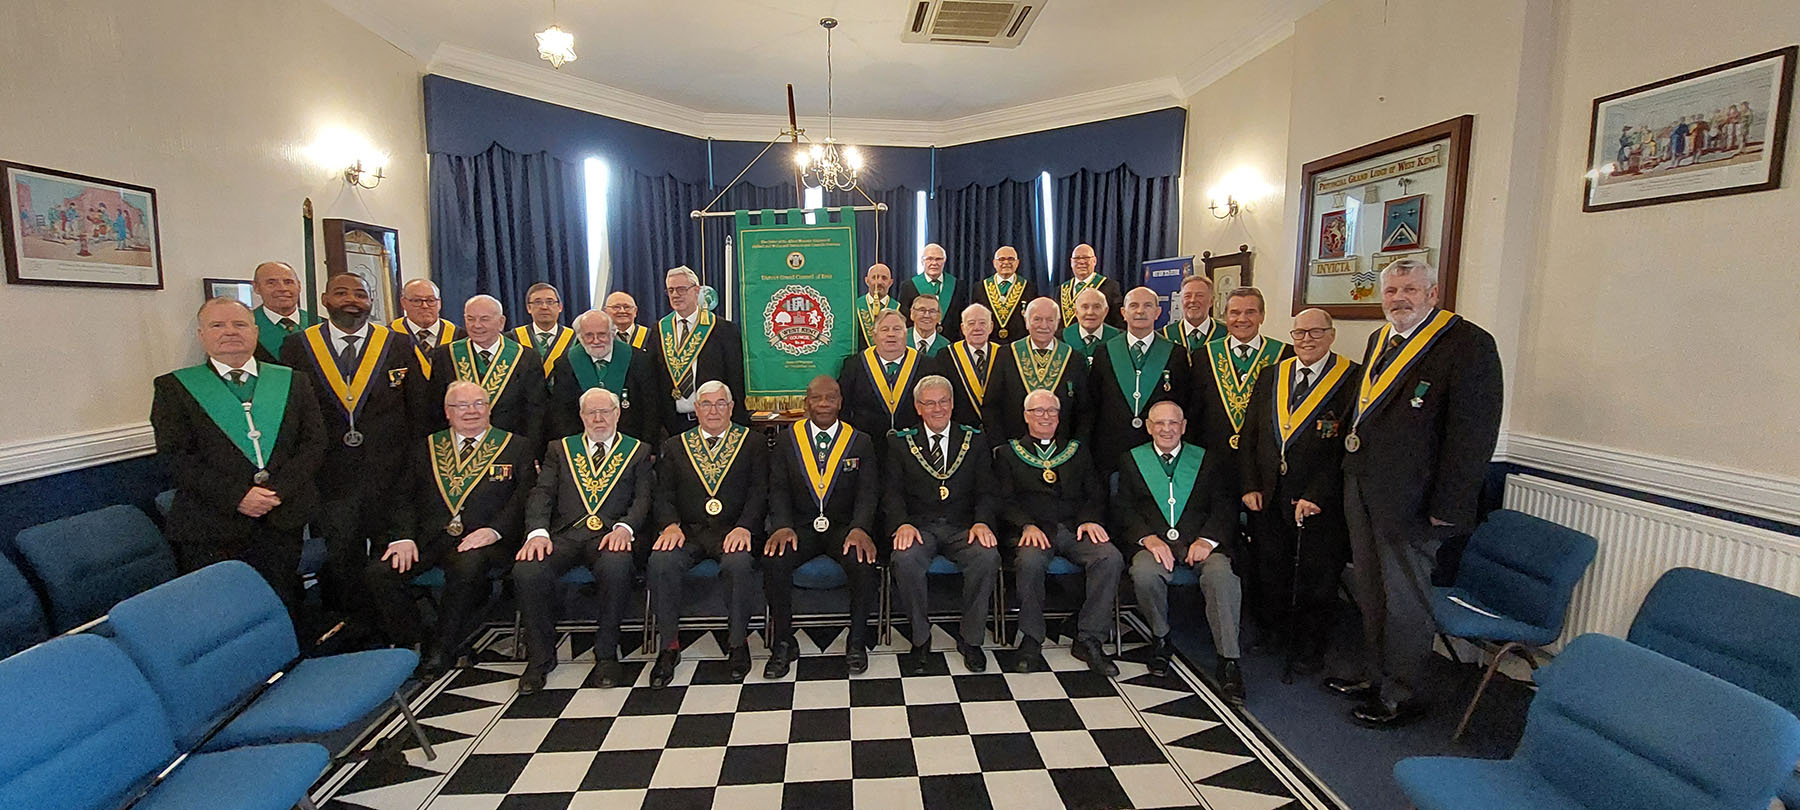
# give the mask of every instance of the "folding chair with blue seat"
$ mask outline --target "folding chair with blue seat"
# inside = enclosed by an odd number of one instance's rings
[[[1675,568],[1663,574],[1649,592],[1636,615],[1627,638],[1634,643],[1680,661],[1768,699],[1800,716],[1800,596],[1694,568]],[[1800,810],[1800,776],[1791,773],[1778,794],[1789,810]]]
[[[999,628],[999,639],[1001,644],[1013,644],[1013,631],[1008,625],[1008,615],[1005,606],[1004,596],[997,585],[996,608],[996,618]],[[1075,563],[1062,556],[1053,556],[1046,569],[1047,576],[1064,576],[1084,573],[1084,569]],[[1113,635],[1114,654],[1118,653],[1122,645],[1122,610],[1120,598],[1116,590],[1113,602]]]
[[[848,575],[840,564],[827,555],[821,554],[796,567],[793,572],[792,580],[794,587],[805,590],[822,591],[845,588],[848,584]],[[883,631],[889,602],[888,581],[883,573],[877,572],[878,589],[876,613],[877,634]]]
[[[16,547],[44,589],[52,632],[61,632],[105,616],[117,602],[176,577],[177,569],[172,550],[157,527],[141,509],[125,505],[116,505],[27,528],[16,535]]]
[[[41,601],[36,591],[9,559],[0,555],[0,659],[36,644],[49,636]]]
[[[587,566],[577,565],[565,572],[558,580],[558,585],[569,586],[583,586],[595,584],[596,580]],[[515,661],[526,660],[526,650],[522,622],[522,612],[515,606],[513,626],[513,651],[512,656]]]
[[[644,597],[643,626],[643,650],[647,652],[654,651],[656,640],[654,623],[652,619],[652,607],[650,589],[646,587]],[[687,571],[686,578],[717,579],[720,573],[720,563],[715,559],[707,558],[699,561]]]
[[[316,736],[343,729],[389,701],[400,710],[429,760],[436,752],[397,691],[417,667],[418,653],[408,649],[380,649],[301,660],[293,625],[285,608],[267,583],[249,564],[228,560],[196,571],[119,603],[110,615],[120,646],[137,662],[170,715],[178,745],[188,749],[204,742],[208,750]],[[279,671],[284,673],[259,694],[258,689]],[[205,735],[222,724],[209,740]]]
[[[881,581],[882,600],[881,643],[886,645],[891,643],[892,611],[892,586],[893,565],[883,565]],[[993,601],[989,611],[994,614],[989,625],[989,631],[996,643],[1003,643],[1001,619],[1004,603],[1003,576],[997,571]],[[927,576],[938,576],[961,575],[963,569],[952,560],[940,554],[933,557],[927,568]]]
[[[1497,510],[1477,527],[1462,556],[1454,587],[1434,587],[1429,602],[1440,634],[1466,639],[1489,650],[1493,656],[1451,739],[1456,740],[1464,733],[1479,701],[1505,655],[1514,652],[1533,668],[1537,667],[1533,652],[1560,637],[1573,590],[1594,559],[1598,543],[1586,534],[1515,510]]]
[[[1536,675],[1539,689],[1530,707],[1523,736],[1511,760],[1488,760],[1448,757],[1412,757],[1396,763],[1393,774],[1417,810],[1602,810],[1765,810],[1800,755],[1800,718],[1768,700],[1688,665],[1617,638],[1588,633],[1577,638]]]
[[[313,743],[290,743],[187,755],[159,784],[150,781],[181,754],[173,739],[167,715],[141,673],[115,644],[100,636],[81,634],[57,639],[0,661],[0,693],[13,698],[0,702],[0,754],[0,807],[36,810],[113,810],[143,791],[137,810],[191,810],[195,808],[228,808],[232,810],[280,810],[296,806],[313,810],[306,791],[330,763],[326,749]]]

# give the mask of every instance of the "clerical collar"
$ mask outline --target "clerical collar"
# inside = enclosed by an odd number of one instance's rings
[[[1228,346],[1234,350],[1240,346],[1248,346],[1253,352],[1261,350],[1264,337],[1258,333],[1252,341],[1245,342],[1239,340],[1234,336],[1228,338]]]
[[[1054,441],[1054,436],[1047,438],[1040,438],[1033,436],[1032,439],[1035,444],[1041,447],[1053,445]]]
[[[420,325],[409,318],[405,318],[404,322],[409,333],[415,335],[422,332],[435,335],[438,329],[438,322],[434,322],[432,325],[426,326]]]
[[[287,319],[296,324],[300,323],[301,314],[298,306],[293,312],[286,315],[282,315],[275,312],[265,305],[260,308],[272,323],[279,324],[282,319]]]
[[[486,437],[491,428],[491,426],[475,434],[465,434],[460,431],[453,429],[453,432],[459,441],[466,439],[473,439],[479,442]]]
[[[345,332],[340,329],[333,323],[327,320],[327,327],[334,342],[341,345],[345,337],[354,336],[362,339],[366,338],[370,330],[370,321],[365,321],[360,329],[354,332]]]
[[[223,377],[234,371],[242,371],[253,377],[258,375],[258,364],[253,356],[246,360],[243,366],[235,368],[210,357],[209,361],[217,373]]]

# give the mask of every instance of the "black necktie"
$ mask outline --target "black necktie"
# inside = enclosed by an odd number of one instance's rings
[[[1098,337],[1094,335],[1087,335],[1083,337],[1085,346],[1091,350],[1098,342]]]
[[[230,382],[234,385],[244,385],[246,373],[241,370],[233,370],[228,373],[230,377]]]
[[[1378,358],[1373,369],[1374,374],[1379,375],[1396,357],[1404,340],[1400,335],[1396,334],[1390,336],[1386,342],[1384,350]]]
[[[711,452],[716,450],[723,437],[718,436],[705,436],[704,441],[708,451]]]
[[[929,344],[929,340],[924,338],[919,338],[917,345],[917,350],[922,353],[926,351]]]
[[[1043,349],[1033,348],[1032,351],[1035,357],[1041,360],[1049,357],[1050,353],[1050,349]]]
[[[974,355],[975,366],[978,374],[985,376],[987,367],[987,361],[985,349],[976,349]]]
[[[297,328],[297,324],[292,318],[284,317],[278,321],[278,325],[286,332],[291,334]]]
[[[467,458],[470,453],[474,450],[477,440],[473,437],[463,437],[461,445],[458,454],[459,461]]]
[[[428,352],[431,348],[432,340],[432,336],[430,332],[426,330],[420,330],[416,335],[416,341],[421,351]]]
[[[1233,350],[1239,360],[1247,360],[1249,357],[1251,352],[1251,348],[1248,344],[1235,346]]]
[[[943,469],[944,455],[940,445],[941,437],[928,435],[926,458],[933,470],[941,473]]]
[[[353,375],[357,359],[356,343],[360,340],[360,336],[351,335],[343,338],[345,345],[336,358],[339,371],[347,379]]]
[[[689,333],[689,328],[686,320],[677,318],[676,341],[676,347],[684,346],[687,341]]]
[[[480,363],[478,369],[479,373],[485,374],[492,361],[492,350],[482,349],[477,351],[480,359]]]
[[[1293,388],[1288,406],[1290,410],[1296,407],[1306,396],[1310,391],[1312,384],[1311,376],[1312,370],[1306,367],[1301,367],[1299,371],[1301,378]]]

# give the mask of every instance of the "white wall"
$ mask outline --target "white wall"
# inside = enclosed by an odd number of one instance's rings
[[[302,265],[301,200],[311,197],[317,218],[344,217],[399,229],[403,270],[408,277],[427,275],[427,233],[422,95],[416,62],[317,0],[71,0],[53,3],[11,3],[0,31],[0,94],[8,109],[0,118],[0,158],[154,187],[157,192],[166,289],[158,291],[0,285],[0,322],[7,326],[0,366],[13,381],[12,402],[0,424],[0,459],[15,463],[20,448],[50,437],[142,425],[148,418],[151,377],[199,358],[191,315],[201,300],[201,277],[246,278],[259,261],[276,259]],[[392,155],[388,179],[373,191],[351,191],[336,172],[309,159],[307,148],[331,127],[354,133]]]

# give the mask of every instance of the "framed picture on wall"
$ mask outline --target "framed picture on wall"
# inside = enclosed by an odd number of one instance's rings
[[[1767,190],[1779,187],[1788,121],[1792,104],[1798,46],[1791,46],[1596,98],[1593,103],[1583,211],[1592,212]]]
[[[1462,116],[1304,164],[1302,171],[1300,228],[1292,312],[1317,306],[1338,319],[1381,319],[1378,291],[1379,271],[1398,258],[1424,258],[1438,267],[1440,300],[1447,309],[1454,305],[1473,116]]]
[[[350,272],[362,277],[369,291],[371,302],[371,319],[378,323],[386,323],[399,316],[397,293],[401,283],[397,230],[391,228],[343,219],[327,218],[323,220],[327,276]]]
[[[203,300],[221,297],[239,301],[248,307],[254,308],[257,304],[254,299],[253,281],[248,280],[213,278],[203,278]]]
[[[1240,244],[1236,253],[1214,255],[1209,251],[1203,252],[1202,258],[1205,274],[1213,283],[1213,299],[1212,316],[1223,317],[1227,296],[1233,289],[1253,285],[1253,254],[1247,244]]]
[[[156,192],[152,188],[23,164],[0,161],[0,201],[4,202],[5,220],[0,223],[0,241],[4,245],[6,277],[9,283],[155,289],[163,288]]]

